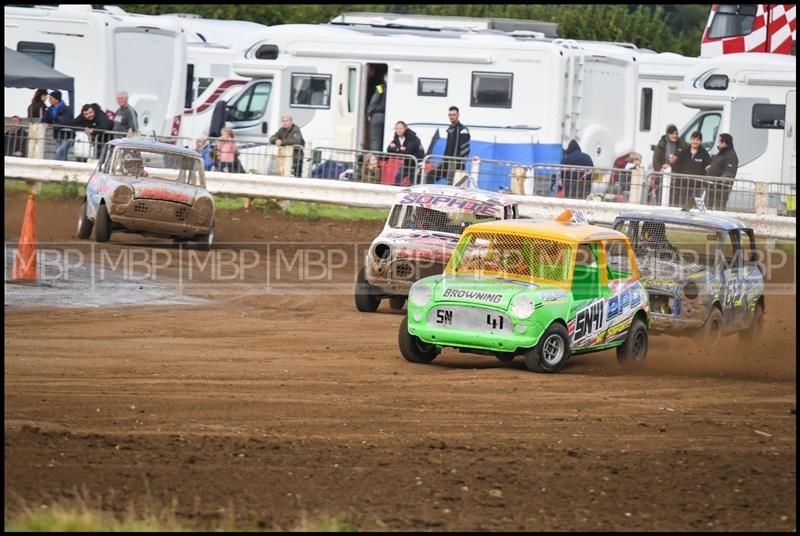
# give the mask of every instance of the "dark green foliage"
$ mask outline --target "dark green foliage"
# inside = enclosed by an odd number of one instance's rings
[[[509,18],[538,20],[559,23],[559,37],[577,39],[627,42],[659,52],[672,52],[692,56],[699,56],[700,40],[711,5],[535,5],[513,4],[479,5],[434,4],[428,5],[390,5],[374,4],[352,5],[344,4],[250,5],[128,4],[123,7],[130,12],[150,14],[177,13],[195,13],[208,18],[252,21],[267,25],[294,23],[306,23],[313,24],[327,22],[343,11],[360,11],[457,16]]]

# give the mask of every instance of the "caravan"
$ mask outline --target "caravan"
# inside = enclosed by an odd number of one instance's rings
[[[4,7],[5,46],[31,56],[65,74],[74,77],[76,103],[69,103],[74,110],[84,103],[97,102],[103,109],[113,112],[116,108],[115,91],[126,90],[129,94],[129,102],[137,111],[141,132],[178,135],[182,115],[186,72],[186,38],[184,33],[173,21],[151,16],[129,16],[119,9],[95,10],[89,5],[59,5],[61,6]],[[6,88],[5,93],[5,115],[25,115],[33,94],[32,90]]]
[[[426,147],[447,129],[447,108],[452,105],[460,107],[462,122],[469,127],[472,139],[471,156],[528,163],[561,161],[563,147],[573,137],[599,166],[609,166],[617,156],[632,151],[634,139],[637,66],[630,49],[601,49],[564,40],[542,40],[539,34],[393,28],[359,25],[348,27],[326,24],[273,26],[264,31],[233,69],[238,75],[253,78],[229,104],[229,123],[240,142],[263,142],[278,129],[280,115],[290,113],[312,147],[367,149],[370,125],[365,112],[371,94],[386,74],[388,78],[383,146],[387,146],[394,123],[401,119],[417,132]],[[479,185],[493,190],[510,186],[506,183]]]

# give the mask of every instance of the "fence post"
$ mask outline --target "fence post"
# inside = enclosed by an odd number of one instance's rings
[[[480,157],[474,156],[472,159],[472,163],[470,173],[470,178],[468,182],[468,188],[473,189],[477,189],[479,184],[480,163],[481,163]]]
[[[644,177],[643,170],[639,167],[630,170],[631,176],[629,195],[628,201],[631,203],[642,204],[642,190]]]
[[[669,207],[670,194],[671,172],[671,168],[670,171],[663,174],[662,176],[661,191],[661,195],[660,206],[665,207]]]
[[[755,182],[755,213],[760,215],[768,213],[768,205],[767,188],[767,184],[763,182]]]
[[[27,154],[29,158],[37,158],[44,159],[47,130],[47,124],[39,122],[37,123],[30,123],[29,128],[29,134]]]

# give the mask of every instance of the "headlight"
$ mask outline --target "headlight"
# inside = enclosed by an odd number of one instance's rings
[[[692,300],[696,299],[699,295],[699,287],[694,281],[690,281],[684,285],[682,289],[683,296],[688,300]]]
[[[196,201],[193,207],[196,219],[201,225],[211,221],[213,212],[214,210],[213,201],[207,197],[202,197]]]
[[[132,189],[126,185],[119,185],[114,191],[112,198],[112,202],[115,204],[126,204],[130,202],[134,197],[134,193]]]
[[[525,294],[520,294],[515,297],[512,300],[510,308],[512,313],[519,319],[528,319],[533,313],[535,308],[534,303],[531,297]]]
[[[423,307],[430,302],[432,295],[432,289],[425,284],[416,283],[412,287],[409,293],[409,298],[413,304],[419,307]]]

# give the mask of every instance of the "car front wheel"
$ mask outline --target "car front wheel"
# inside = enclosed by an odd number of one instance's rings
[[[355,303],[358,311],[365,312],[373,312],[377,310],[380,304],[380,299],[376,295],[375,288],[366,281],[365,272],[365,268],[362,268],[359,272],[357,276],[355,288]]]
[[[98,209],[95,224],[95,240],[100,243],[109,241],[111,234],[111,221],[105,204],[101,204]]]
[[[94,225],[92,221],[88,219],[87,212],[87,203],[85,199],[82,204],[80,214],[78,218],[77,226],[77,230],[76,237],[79,239],[84,240],[89,238],[91,234]]]
[[[415,363],[430,363],[439,355],[440,349],[434,345],[428,344],[408,332],[407,316],[401,323],[399,334],[399,345],[402,355],[407,361]]]
[[[533,348],[527,351],[524,355],[526,367],[531,371],[552,373],[559,372],[565,365],[571,354],[568,331],[564,325],[557,321],[549,326],[541,336],[537,345]]]
[[[721,340],[724,328],[724,318],[719,308],[713,307],[709,316],[704,325],[698,330],[697,337],[700,343],[704,346],[710,348],[715,347]]]
[[[195,240],[196,245],[199,250],[204,251],[209,251],[213,243],[214,237],[214,233],[215,225],[213,222],[208,232],[208,233],[197,236]]]

